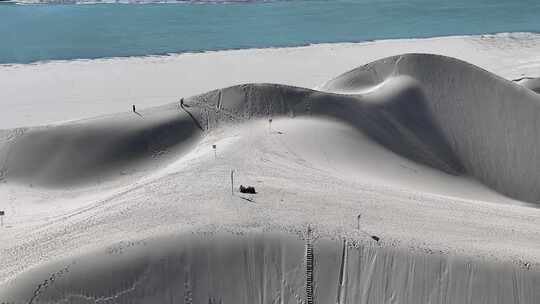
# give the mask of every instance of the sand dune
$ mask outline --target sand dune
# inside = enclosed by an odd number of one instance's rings
[[[428,303],[533,303],[540,295],[536,287],[540,281],[540,273],[514,269],[511,265],[473,262],[454,257],[413,255],[390,249],[386,250],[371,246],[348,244],[331,239],[303,240],[295,236],[279,234],[255,234],[235,236],[229,234],[203,235],[194,234],[169,236],[139,241],[119,243],[104,249],[48,264],[23,274],[0,293],[2,300],[11,303],[99,303],[103,302],[132,303],[305,303],[310,294],[319,303]],[[315,265],[313,269],[306,267],[306,249],[310,246]],[[308,291],[306,276],[310,271],[313,276],[313,292]]]
[[[453,175],[471,176],[493,189],[516,199],[534,203],[540,200],[540,191],[537,187],[537,177],[539,139],[536,124],[540,103],[540,97],[520,86],[467,63],[448,57],[423,54],[409,54],[380,60],[349,72],[330,81],[321,87],[321,91],[275,85],[244,85],[211,92],[189,100],[198,110],[198,119],[210,129],[219,121],[232,121],[281,115],[293,116],[317,116],[330,117],[352,125],[376,142],[397,154]]]
[[[540,192],[537,188],[538,138],[535,123],[540,97],[518,85],[457,59],[435,55],[419,54],[408,54],[380,60],[343,74],[328,82],[316,90],[272,84],[249,84],[220,89],[186,99],[186,108],[182,109],[176,104],[149,109],[140,114],[128,113],[45,127],[4,131],[5,143],[0,146],[3,179],[23,182],[27,184],[50,186],[102,181],[112,174],[118,176],[126,172],[145,171],[143,164],[158,164],[160,159],[174,158],[177,150],[185,150],[199,134],[199,129],[212,130],[224,124],[236,124],[255,119],[267,119],[271,117],[317,117],[339,121],[355,128],[360,136],[366,136],[369,140],[359,146],[376,144],[402,157],[453,176],[472,177],[494,190],[518,200],[534,203],[540,200]],[[364,160],[364,156],[354,156],[340,162],[353,163]],[[335,147],[334,151],[357,149],[345,145]],[[327,138],[338,138],[340,134],[328,133]],[[436,188],[443,194],[448,194],[444,186]],[[385,177],[392,180],[396,172],[391,172]]]
[[[449,149],[463,168],[454,167],[458,172],[467,173],[500,192],[518,199],[531,202],[540,201],[540,193],[537,187],[537,175],[539,138],[537,125],[540,97],[528,90],[524,90],[519,86],[471,65],[447,57],[428,55],[406,55],[381,60],[352,71],[325,84],[324,89],[331,91],[345,91],[350,90],[355,81],[372,81],[376,83],[382,83],[403,75],[411,77],[420,84],[421,91],[424,95],[420,102],[429,114],[430,119],[437,128],[443,140],[447,142]],[[403,104],[409,104],[409,99]]]
[[[536,125],[540,108],[540,96],[528,88],[454,58],[424,54],[407,54],[378,60],[334,78],[315,90],[277,84],[248,84],[233,86],[186,98],[184,108],[175,103],[134,113],[123,113],[86,120],[2,131],[0,153],[4,193],[37,184],[49,196],[48,188],[73,190],[77,185],[99,190],[102,185],[125,181],[111,197],[95,202],[81,195],[77,200],[89,200],[87,207],[67,212],[66,217],[28,227],[3,242],[6,265],[0,275],[12,278],[0,286],[0,300],[10,302],[55,303],[61,301],[81,303],[106,301],[152,303],[159,302],[210,303],[296,303],[307,299],[305,242],[296,237],[308,223],[335,241],[321,239],[314,243],[315,271],[315,297],[317,303],[373,302],[422,303],[536,303],[540,297],[535,287],[540,281],[537,264],[528,259],[540,256],[537,239],[538,209],[498,203],[539,202],[540,190],[536,189],[539,141]],[[163,237],[163,231],[189,231],[196,226],[198,232],[229,231],[240,235],[254,227],[261,230],[278,230],[282,234],[241,237],[204,235]],[[238,169],[240,182],[254,184],[260,192],[256,196],[246,197],[230,193],[229,170]],[[127,245],[111,245],[119,236],[136,235],[152,230],[151,237]],[[80,256],[74,248],[87,241],[95,247],[113,246]],[[43,264],[43,251],[71,257]],[[350,224],[359,212],[368,218],[360,230]],[[346,235],[353,245],[343,251],[340,239]],[[30,232],[37,235],[29,241],[17,238]],[[377,245],[366,231],[383,237]],[[217,154],[213,154],[210,147],[217,143]]]
[[[3,131],[4,142],[0,146],[0,161],[4,179],[39,186],[66,186],[84,183],[94,183],[117,178],[127,174],[133,174],[148,167],[157,167],[172,156],[176,157],[194,143],[201,131],[188,114],[176,105],[171,105],[137,113],[126,113],[51,126]]]

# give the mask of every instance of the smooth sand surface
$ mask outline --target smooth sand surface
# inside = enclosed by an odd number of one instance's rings
[[[346,71],[381,58],[406,53],[429,53],[445,55],[467,61],[508,79],[513,79],[525,76],[540,77],[540,35],[531,33],[510,33],[493,35],[415,39],[388,40],[360,43],[324,44],[293,48],[255,49],[175,55],[160,57],[142,57],[89,60],[61,61],[23,65],[0,66],[0,82],[2,86],[0,93],[0,129],[41,125],[127,111],[135,104],[140,108],[155,106],[177,101],[182,97],[188,97],[215,89],[245,83],[276,83],[309,88],[313,88]]]
[[[461,303],[466,302],[537,303],[540,297],[536,289],[540,256],[540,216],[537,167],[539,95],[528,85],[510,81],[518,74],[534,75],[534,34],[509,34],[496,36],[395,41],[288,49],[323,56],[319,48],[336,47],[335,55],[350,48],[396,45],[398,50],[416,43],[423,48],[443,43],[438,47],[463,51],[466,44],[479,51],[488,44],[499,47],[483,54],[462,52],[461,56],[477,56],[481,67],[450,57],[425,54],[404,54],[381,59],[351,70],[333,73],[334,61],[319,70],[334,74],[313,86],[299,87],[300,82],[315,81],[309,73],[290,84],[240,84],[185,98],[183,107],[177,102],[144,109],[34,127],[56,117],[31,113],[26,126],[17,125],[26,118],[16,116],[0,134],[0,210],[6,210],[0,241],[0,300],[28,303],[34,295],[45,303],[76,298],[79,303],[137,299],[144,304],[179,298],[190,284],[198,284],[194,304],[222,298],[248,304],[254,301],[292,303],[305,298],[306,277],[295,277],[294,283],[277,286],[284,276],[271,269],[297,269],[306,265],[300,253],[305,244],[297,239],[310,227],[317,238],[335,240],[317,246],[318,272],[331,275],[317,277],[316,297],[320,302],[371,301],[410,303]],[[140,68],[158,67],[160,60],[178,60],[184,56],[218,56],[211,53],[169,57],[47,63],[38,65],[2,67],[2,71],[26,71],[29,78],[41,74],[30,69],[87,65],[96,70],[101,64],[141,61]],[[154,244],[111,260],[101,249],[134,240]],[[79,260],[72,278],[44,291],[42,281],[66,267]],[[361,259],[347,266],[339,265],[343,237],[362,253],[346,252]],[[205,234],[259,234],[252,239],[238,238],[224,249],[225,240],[204,241]],[[193,267],[181,290],[160,282],[181,282],[181,273],[159,269]],[[181,257],[214,249],[217,254],[200,263]],[[296,251],[295,267],[283,266],[283,247]],[[241,268],[237,285],[214,285]],[[61,115],[77,118],[77,112],[63,107],[61,103],[49,105]],[[276,71],[278,65],[267,60],[267,69],[257,70],[262,80]],[[204,85],[238,81],[218,73]],[[192,233],[199,235],[193,239],[163,239],[163,235]],[[239,184],[255,186],[257,194],[238,193]],[[356,280],[345,282],[338,269],[347,269]],[[287,235],[269,240],[259,233],[269,231]],[[93,283],[84,286],[86,269],[93,270]],[[224,52],[222,59],[238,52],[263,52],[262,50]],[[155,256],[168,256],[177,262],[163,262]],[[7,109],[22,112],[23,102]],[[281,74],[284,80],[293,77],[286,68]],[[285,49],[268,50],[264,58]],[[231,170],[234,170],[234,186],[231,194]],[[514,61],[501,55],[514,52]],[[491,71],[505,71],[504,79]],[[112,101],[108,111],[121,104]],[[248,254],[241,262],[237,252]],[[85,97],[76,101],[86,107]],[[61,94],[49,87],[46,93]],[[87,89],[99,82],[85,83]],[[127,103],[120,108],[132,110]],[[516,63],[519,54],[525,59]]]
[[[83,183],[88,180],[101,182],[107,180],[108,175],[126,171],[133,174],[139,166],[151,164],[155,167],[173,153],[178,157],[180,150],[184,150],[197,140],[202,130],[193,124],[192,118],[175,104],[164,107],[111,116],[107,116],[50,127],[40,127],[23,130],[19,129],[0,131],[0,135],[5,142],[0,148],[1,176],[12,181],[22,180],[27,184],[51,186],[68,186]]]

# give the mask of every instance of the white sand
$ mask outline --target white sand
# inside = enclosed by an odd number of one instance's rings
[[[129,58],[94,60],[59,61],[42,64],[0,66],[0,129],[48,124],[54,122],[85,118],[130,110],[132,103],[142,108],[173,102],[179,99],[222,87],[244,83],[269,82],[312,88],[348,70],[378,59],[399,54],[416,52],[440,54],[464,60],[507,78],[516,78],[524,76],[540,76],[540,35],[524,33],[481,36],[422,39],[391,40],[352,44],[325,44],[294,48],[259,49],[175,55],[168,57]]]
[[[382,267],[381,274],[392,268],[399,274],[427,272],[427,277],[439,277],[441,284],[413,290],[423,299],[426,295],[448,298],[470,292],[472,299],[501,298],[476,292],[475,284],[488,285],[487,293],[501,286],[517,288],[509,301],[536,303],[540,296],[520,269],[538,273],[540,257],[540,210],[524,204],[538,202],[537,176],[538,119],[540,96],[531,90],[454,59],[436,56],[412,55],[385,59],[328,81],[346,70],[386,55],[416,51],[453,55],[510,79],[540,74],[540,35],[516,34],[483,37],[459,37],[316,46],[303,48],[237,51],[164,57],[65,62],[1,67],[0,76],[8,89],[2,97],[2,123],[8,128],[56,122],[56,126],[7,130],[0,133],[0,210],[6,210],[4,233],[0,233],[0,282],[46,262],[127,240],[188,231],[241,233],[255,231],[299,232],[311,225],[318,236],[347,238],[373,247],[370,235],[382,237],[379,246],[416,254],[438,254],[485,262],[504,262],[515,266],[499,280],[496,273],[480,271],[480,281],[446,293],[440,289],[475,276],[461,276],[463,263],[456,272],[429,266],[427,270],[410,261],[411,268]],[[214,91],[186,100],[187,109],[205,131],[202,135],[187,113],[173,104],[140,112],[141,116],[129,112],[110,114],[116,111],[129,110],[132,103],[149,108],[178,98],[236,83],[265,81],[320,88],[321,92],[278,85],[245,85]],[[236,169],[236,184],[255,185],[258,195],[230,194],[230,169]],[[385,275],[362,287],[363,296],[384,287]],[[70,123],[57,122],[106,113],[111,115]],[[395,258],[369,260],[373,269]],[[408,286],[400,284],[399,295],[406,298]],[[362,214],[361,230],[356,230],[356,215]],[[275,117],[270,132],[267,120],[270,112]],[[128,87],[133,92],[129,100],[122,97]],[[210,146],[217,144],[217,159]],[[393,295],[383,291],[383,300]],[[432,265],[449,261],[445,257]],[[121,157],[130,152],[128,161]]]

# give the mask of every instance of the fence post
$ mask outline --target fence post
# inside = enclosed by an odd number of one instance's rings
[[[231,195],[234,195],[234,169],[232,169],[231,172]]]
[[[314,281],[313,283],[314,277],[313,278],[314,271],[314,257],[313,246],[311,236],[311,228],[309,225],[308,228],[307,234],[306,251],[306,304],[314,304]]]

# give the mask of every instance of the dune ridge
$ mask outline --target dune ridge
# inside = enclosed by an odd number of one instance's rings
[[[275,115],[298,116],[325,116],[344,121],[356,127],[380,144],[400,155],[450,174],[472,176],[496,191],[519,200],[535,203],[540,200],[540,191],[537,187],[538,177],[536,170],[539,164],[539,139],[537,123],[540,107],[540,96],[518,85],[465,62],[444,56],[425,54],[406,54],[383,59],[358,68],[339,76],[320,87],[320,91],[269,84],[254,84],[237,86],[214,91],[191,99],[194,106],[201,105],[197,115],[207,128],[215,127],[218,121],[232,121],[257,117],[270,117]]]
[[[273,84],[246,84],[216,90],[186,99],[183,110],[177,103],[157,109],[147,109],[145,116],[156,116],[157,126],[146,122],[151,118],[125,114],[45,128],[32,128],[0,147],[0,159],[3,159],[3,179],[25,180],[43,184],[71,182],[85,176],[98,175],[96,171],[106,171],[129,159],[136,159],[168,148],[192,138],[199,128],[211,131],[223,124],[241,123],[253,119],[302,116],[330,118],[353,126],[373,140],[396,154],[452,175],[473,177],[489,187],[512,198],[533,203],[540,201],[540,190],[537,186],[538,176],[536,169],[540,164],[537,122],[540,108],[540,96],[525,88],[465,62],[444,56],[427,54],[407,54],[379,60],[348,72],[329,81],[316,90]],[[152,148],[148,138],[154,138],[154,132],[169,134]],[[109,127],[106,123],[118,119],[126,119]],[[111,130],[129,129],[129,135]],[[70,160],[69,170],[64,166],[66,158]],[[100,146],[96,151],[88,150],[89,146]],[[147,138],[140,143],[137,138]]]

